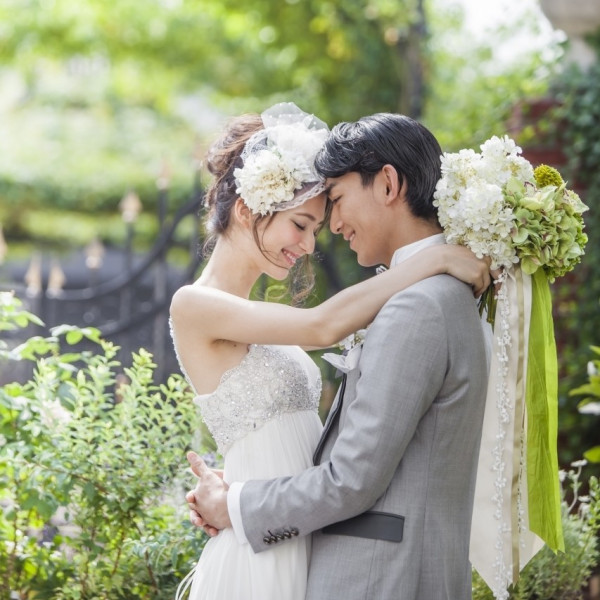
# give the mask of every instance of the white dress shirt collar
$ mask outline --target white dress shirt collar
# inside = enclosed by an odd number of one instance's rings
[[[444,244],[445,240],[443,232],[422,239],[397,249],[393,255],[391,260],[390,267],[397,265],[426,247],[432,246],[438,244]]]

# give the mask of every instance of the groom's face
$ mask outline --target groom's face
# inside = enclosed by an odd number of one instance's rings
[[[350,248],[357,254],[357,262],[364,267],[382,264],[388,265],[395,248],[390,251],[386,242],[389,238],[386,234],[386,221],[389,221],[381,196],[383,181],[379,173],[375,178],[372,185],[363,186],[360,175],[354,172],[350,172],[340,177],[334,178],[328,178],[327,183],[329,187],[329,197],[333,205],[330,220],[330,229],[335,234],[341,234],[349,243]]]

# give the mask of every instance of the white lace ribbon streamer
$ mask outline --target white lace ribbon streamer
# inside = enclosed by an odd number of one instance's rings
[[[543,546],[543,541],[529,530],[526,463],[526,422],[525,390],[532,296],[530,276],[523,273],[519,266],[513,266],[503,272],[499,291],[494,330],[491,341],[490,370],[476,484],[470,546],[470,559],[473,566],[491,589],[496,600],[506,600],[509,596],[507,588],[517,580],[520,571]],[[483,326],[489,330],[489,324],[483,319]]]

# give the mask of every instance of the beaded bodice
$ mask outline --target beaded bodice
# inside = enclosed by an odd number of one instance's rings
[[[194,400],[201,410],[202,416],[217,444],[220,453],[224,455],[235,441],[258,429],[268,421],[296,411],[317,410],[321,391],[321,382],[319,369],[300,348],[271,346],[251,345],[247,354],[240,364],[224,373],[217,388],[213,393],[199,396]]]

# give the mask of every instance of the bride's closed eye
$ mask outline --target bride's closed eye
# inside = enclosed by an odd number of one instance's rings
[[[295,221],[292,221],[298,230],[303,231],[307,230],[306,229],[306,226],[299,223]]]

